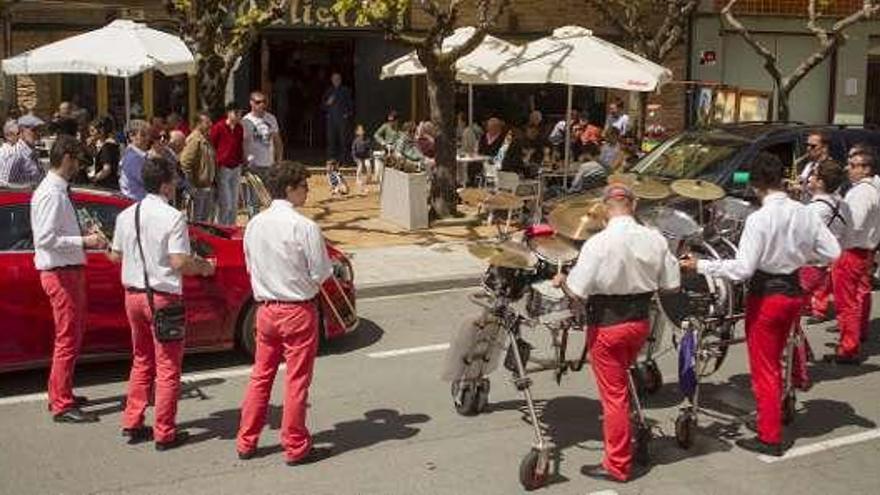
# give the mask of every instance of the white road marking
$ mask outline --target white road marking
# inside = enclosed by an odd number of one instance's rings
[[[35,394],[30,394],[8,397],[4,398],[0,398],[0,406],[5,405],[17,404],[24,403],[44,401],[48,400],[47,393],[33,393]]]
[[[387,358],[405,355],[442,351],[449,349],[450,345],[449,343],[439,344],[417,347],[371,353],[367,354],[367,357],[378,359]]]
[[[790,449],[781,457],[776,457],[764,455],[759,455],[758,459],[766,463],[775,463],[824,451],[839,447],[872,440],[876,439],[880,439],[880,429],[875,429],[846,436],[823,441]]]
[[[605,490],[591,492],[587,495],[620,495],[614,490],[607,489]]]
[[[478,286],[472,286],[468,287],[463,287],[419,292],[393,295],[380,296],[364,298],[362,300],[364,303],[377,301],[392,300],[418,297],[451,293],[473,291]]]

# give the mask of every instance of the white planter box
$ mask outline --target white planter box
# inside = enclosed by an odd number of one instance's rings
[[[409,230],[423,229],[428,227],[428,186],[426,173],[406,173],[395,169],[387,168],[384,171],[380,201],[381,211],[381,218]]]

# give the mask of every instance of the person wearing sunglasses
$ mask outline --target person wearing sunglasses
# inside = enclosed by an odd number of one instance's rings
[[[805,202],[810,202],[810,196],[808,184],[810,177],[819,164],[829,159],[830,136],[827,133],[819,131],[814,131],[807,136],[806,153],[802,159],[807,161],[798,178],[798,183],[794,200],[799,198]]]
[[[267,100],[265,94],[259,91],[254,91],[250,97],[250,112],[241,120],[244,128],[243,145],[244,156],[249,170],[257,175],[266,184],[269,168],[280,159],[282,152],[282,145],[279,125],[275,116],[267,110]]]

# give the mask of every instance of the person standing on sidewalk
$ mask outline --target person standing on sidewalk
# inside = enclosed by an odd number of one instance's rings
[[[851,212],[852,222],[848,228],[843,254],[832,268],[832,286],[840,333],[840,338],[836,353],[825,355],[824,361],[842,364],[858,364],[860,360],[860,345],[868,337],[872,287],[872,271],[875,251],[880,243],[880,190],[875,183],[876,159],[871,153],[860,153],[848,157],[847,173],[853,186],[843,198]]]
[[[276,117],[266,110],[267,102],[265,95],[258,90],[250,94],[250,112],[243,118],[242,123],[244,129],[243,144],[244,157],[250,171],[258,175],[264,184],[267,180],[269,168],[282,158],[282,145],[278,123]]]
[[[87,399],[73,395],[73,375],[81,344],[87,316],[87,299],[84,249],[104,249],[107,242],[100,233],[82,234],[75,209],[69,196],[69,182],[79,171],[79,157],[82,151],[81,145],[73,136],[58,136],[50,152],[50,170],[35,191],[31,199],[30,212],[35,254],[35,265],[40,274],[40,282],[49,299],[55,324],[54,347],[48,385],[49,406],[56,422],[84,423],[98,421],[98,416],[80,410]]]
[[[182,303],[182,275],[213,276],[214,266],[207,261],[191,254],[185,215],[168,204],[175,194],[178,177],[174,165],[161,158],[151,158],[144,164],[143,181],[147,193],[144,199],[122,211],[116,221],[112,250],[108,255],[112,261],[122,263],[121,277],[125,292],[125,309],[132,332],[133,358],[125,409],[123,413],[123,434],[132,444],[155,438],[156,450],[167,450],[183,444],[189,436],[186,431],[176,431],[176,417],[184,343],[183,336],[175,340],[167,340],[160,334],[155,316],[156,312]],[[155,399],[155,432],[144,424],[145,411],[153,391]]]
[[[140,201],[145,195],[142,176],[143,170],[147,155],[153,144],[148,124],[143,121],[132,121],[129,125],[129,135],[130,143],[123,154],[119,168],[119,189],[122,194],[133,201]]]
[[[603,409],[604,458],[601,465],[589,467],[585,474],[593,478],[614,481],[626,481],[630,478],[632,460],[630,422],[630,403],[628,391],[628,373],[650,333],[649,312],[652,297],[656,291],[676,289],[680,284],[680,273],[677,261],[659,232],[638,224],[633,217],[636,206],[636,199],[631,189],[624,185],[614,184],[606,187],[603,198],[609,214],[608,227],[584,243],[577,262],[568,275],[558,275],[553,282],[567,294],[587,301],[588,341],[590,357]]]
[[[215,152],[209,136],[212,124],[209,114],[205,112],[200,112],[196,126],[187,138],[179,159],[181,167],[192,188],[193,202],[193,221],[202,222],[211,220],[214,207],[214,185],[216,170]]]
[[[803,296],[798,277],[798,270],[809,263],[828,263],[840,256],[840,246],[832,233],[816,214],[802,204],[788,197],[783,190],[783,166],[777,157],[768,153],[760,153],[751,164],[750,182],[762,204],[761,208],[747,218],[738,247],[736,259],[714,261],[698,260],[693,256],[681,261],[682,270],[694,270],[700,274],[740,281],[749,279],[745,318],[745,328],[751,380],[757,411],[757,437],[736,440],[737,445],[746,450],[777,457],[783,455],[782,420],[782,356],[787,340],[801,314]]]
[[[215,123],[210,132],[210,140],[215,150],[216,155],[218,198],[218,223],[225,225],[234,225],[236,221],[243,159],[243,129],[241,124],[239,111],[233,103],[226,106],[225,118]]]
[[[318,341],[318,315],[316,298],[321,285],[333,272],[321,231],[317,224],[297,211],[307,200],[309,174],[304,165],[281,161],[270,170],[269,189],[273,199],[270,207],[254,217],[247,226],[244,237],[245,258],[258,308],[256,315],[256,343],[255,362],[242,405],[241,422],[237,437],[237,451],[240,459],[250,459],[254,455],[260,434],[265,424],[269,398],[279,363],[286,361],[285,395],[280,436],[288,466],[314,462],[330,455],[329,449],[312,447],[312,441],[306,425],[308,390],[311,382]]]
[[[349,143],[348,135],[350,124],[354,111],[354,104],[350,89],[342,85],[342,75],[334,72],[331,77],[331,87],[324,94],[322,100],[322,107],[326,114],[327,160],[336,160],[341,166],[348,162],[347,151]]]

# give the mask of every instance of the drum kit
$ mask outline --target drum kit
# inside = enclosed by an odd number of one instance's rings
[[[497,241],[471,244],[468,252],[489,265],[482,279],[483,291],[470,299],[483,308],[482,315],[465,323],[450,348],[444,378],[451,382],[454,407],[461,415],[478,415],[488,405],[489,375],[501,362],[512,373],[514,386],[523,393],[536,440],[520,466],[520,481],[527,490],[543,486],[549,474],[552,446],[542,432],[532,398],[529,371],[555,370],[557,383],[565,373],[583,368],[587,350],[575,361],[565,358],[569,332],[583,329],[583,304],[573,302],[551,281],[555,275],[572,269],[579,255],[582,244],[605,227],[608,214],[600,198],[581,195],[560,202],[545,216],[550,228],[530,228]],[[682,272],[682,291],[657,295],[652,310],[652,332],[641,361],[629,373],[637,426],[636,462],[647,462],[651,434],[641,412],[640,396],[660,389],[662,377],[655,361],[666,325],[674,326],[673,342],[679,351],[679,384],[688,401],[676,423],[676,439],[684,449],[690,446],[699,406],[699,381],[719,369],[733,340],[733,326],[743,317],[744,287],[721,278]],[[641,223],[659,230],[667,240],[674,255],[718,260],[735,256],[738,239],[748,215],[756,209],[749,202],[727,196],[722,188],[704,180],[679,180],[668,184],[662,180],[629,174],[613,174],[607,182],[627,184],[641,203],[636,216]],[[522,338],[522,327],[549,329],[554,362],[548,365],[545,361],[539,370],[526,370],[534,347]],[[493,194],[477,189],[461,189],[458,194],[466,204],[498,209],[522,206],[517,197],[507,193]]]

